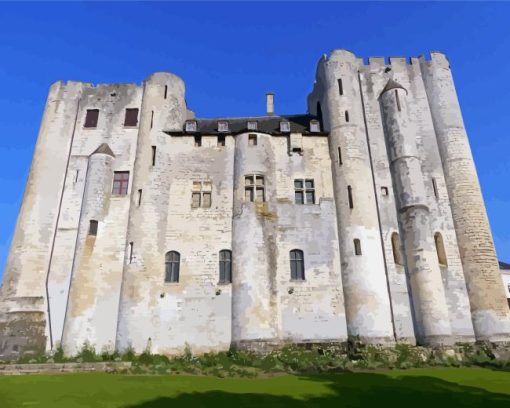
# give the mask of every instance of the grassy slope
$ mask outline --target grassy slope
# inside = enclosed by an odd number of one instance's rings
[[[479,368],[438,368],[434,369],[420,369],[304,376],[285,375],[268,378],[223,378],[192,376],[139,376],[104,374],[84,374],[12,376],[0,376],[0,407],[50,407],[54,408],[93,407],[130,407],[134,408],[183,407],[189,408],[198,407],[279,407],[283,406],[304,407],[401,407],[411,408],[422,407],[433,408],[445,406],[453,408],[461,406],[510,407],[510,372],[496,371]]]

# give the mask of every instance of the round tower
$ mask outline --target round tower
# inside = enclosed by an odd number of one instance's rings
[[[380,95],[381,110],[383,114],[390,167],[395,188],[397,207],[404,246],[407,268],[409,276],[416,323],[417,336],[419,343],[426,345],[438,345],[451,343],[452,339],[447,305],[439,265],[434,246],[434,241],[430,228],[429,216],[423,175],[415,138],[416,131],[412,127],[412,122],[408,119],[407,92],[401,85],[390,79]]]
[[[165,232],[167,228],[167,218],[170,195],[171,177],[163,147],[169,136],[163,131],[172,130],[182,130],[186,118],[185,87],[183,80],[174,74],[162,72],[151,74],[143,83],[144,90],[141,111],[133,178],[130,188],[131,201],[126,246],[126,257],[123,275],[117,332],[117,347],[124,349],[131,344],[137,352],[143,351],[149,342],[158,343],[152,330],[160,326],[160,315],[149,312],[154,310],[154,302],[164,290],[164,275],[165,255],[169,250],[166,246]]]
[[[257,134],[257,145],[249,146],[248,133],[236,135],[235,142],[234,186],[234,210],[232,230],[233,269],[232,280],[232,344],[242,348],[256,348],[268,343],[279,341],[276,304],[276,227],[275,220],[276,202],[274,165],[275,161],[271,141],[271,136],[266,134]]]
[[[100,350],[102,346],[114,346],[115,334],[114,330],[108,335],[105,330],[92,323],[93,316],[102,311],[98,309],[98,293],[108,287],[108,283],[101,279],[101,274],[93,264],[93,254],[94,246],[101,224],[108,212],[113,178],[113,171],[114,155],[109,146],[104,142],[91,154],[89,158],[77,239],[73,267],[71,274],[71,284],[62,336],[62,345],[67,354],[72,355],[76,354],[84,343],[88,341]],[[109,342],[102,341],[105,337],[109,337]]]
[[[329,143],[332,166],[339,236],[343,285],[349,336],[368,343],[394,343],[394,334],[378,218],[376,201],[364,120],[358,73],[359,60],[350,52],[343,50],[334,50],[328,59],[322,59],[319,64],[315,89],[309,101],[321,116],[324,128],[330,132]]]
[[[488,220],[473,159],[463,121],[448,60],[444,54],[436,52],[431,54],[431,61],[427,61],[422,57],[420,62],[442,162],[464,272],[470,300],[473,323],[477,340],[506,341],[510,340],[510,314],[501,280],[501,276]]]

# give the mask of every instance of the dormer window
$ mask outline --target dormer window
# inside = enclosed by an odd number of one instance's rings
[[[320,124],[318,120],[313,120],[311,121],[310,122],[310,131],[313,132],[320,132]]]
[[[218,131],[221,132],[228,132],[229,130],[229,123],[226,121],[218,121]]]
[[[247,129],[250,130],[257,130],[257,122],[255,121],[248,121],[247,124]]]
[[[185,131],[188,132],[196,132],[197,130],[197,122],[193,120],[194,121],[186,121],[185,126]]]
[[[282,121],[281,123],[280,121],[280,132],[290,132],[290,122],[286,121]]]

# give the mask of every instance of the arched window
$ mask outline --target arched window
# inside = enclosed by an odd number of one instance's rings
[[[219,253],[219,283],[232,283],[232,256],[230,250],[221,250]]]
[[[358,255],[362,255],[361,244],[359,239],[354,239],[354,245],[355,255],[360,256]]]
[[[180,257],[179,253],[175,251],[171,251],[166,253],[165,258],[165,282],[179,282]]]
[[[291,280],[305,280],[304,263],[304,256],[302,251],[298,249],[290,250],[290,260],[291,276]]]
[[[442,236],[439,232],[435,232],[434,238],[438,259],[438,263],[439,261],[440,266],[447,267],[447,258],[443,240]]]
[[[393,254],[394,261],[396,265],[403,265],[403,259],[402,254],[400,248],[400,241],[398,233],[394,232],[391,237],[392,246]]]

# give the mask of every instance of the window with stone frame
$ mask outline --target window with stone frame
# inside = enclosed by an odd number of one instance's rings
[[[265,202],[265,181],[264,176],[252,174],[253,175],[245,175],[245,201],[256,202]]]
[[[180,259],[180,254],[175,251],[168,251],[165,256],[165,282],[174,283],[179,283]]]
[[[295,195],[295,204],[315,204],[315,196],[314,179],[294,179]]]
[[[125,112],[125,115],[124,126],[128,127],[132,127],[137,126],[138,122],[138,108],[127,108]]]
[[[290,262],[291,276],[291,280],[305,280],[304,259],[303,251],[298,249],[290,250]]]
[[[99,109],[87,109],[86,114],[84,126],[86,128],[96,128],[98,123]]]
[[[128,191],[129,181],[129,172],[127,171],[115,171],[114,174],[112,193],[112,195],[127,195]]]
[[[219,253],[219,283],[226,284],[232,282],[232,252],[229,250],[221,250]]]
[[[212,181],[193,181],[192,190],[192,197],[191,208],[211,208]]]

